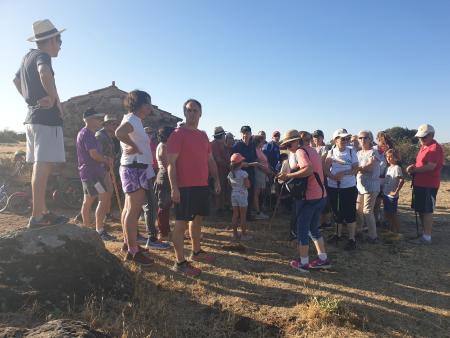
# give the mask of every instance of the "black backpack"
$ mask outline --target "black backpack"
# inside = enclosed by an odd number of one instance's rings
[[[307,188],[308,180],[310,176],[299,178],[294,178],[284,183],[286,189],[294,199],[300,200],[305,199]],[[323,184],[318,173],[313,171],[313,175],[314,175],[322,191],[322,197],[323,199],[325,189]],[[298,148],[303,150],[310,159],[308,152],[302,148]]]

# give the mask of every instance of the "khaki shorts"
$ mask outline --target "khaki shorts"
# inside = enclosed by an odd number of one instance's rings
[[[63,130],[61,126],[51,126],[36,124],[25,124],[26,132],[26,139],[27,143],[26,148],[26,159],[28,163],[41,162],[48,162],[52,163],[65,162],[65,155],[63,134]]]

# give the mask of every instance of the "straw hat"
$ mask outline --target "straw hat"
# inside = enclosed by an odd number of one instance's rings
[[[298,131],[294,129],[290,130],[288,130],[288,131],[284,133],[282,141],[280,144],[280,146],[282,146],[286,145],[286,144],[296,140],[300,140],[301,139]]]
[[[55,27],[51,22],[50,20],[46,19],[43,20],[40,20],[33,23],[33,30],[34,36],[31,37],[27,39],[28,41],[33,42],[42,41],[53,37],[59,35],[66,30],[64,29],[58,31]]]
[[[214,137],[219,136],[227,134],[226,133],[223,128],[224,127],[219,126],[214,128],[214,135],[213,135]]]

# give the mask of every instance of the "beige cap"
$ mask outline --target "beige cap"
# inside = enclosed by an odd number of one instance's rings
[[[433,127],[431,125],[427,124],[423,124],[419,126],[418,129],[417,134],[416,132],[415,137],[422,138],[420,137],[424,137],[431,133],[434,133],[435,131]]]

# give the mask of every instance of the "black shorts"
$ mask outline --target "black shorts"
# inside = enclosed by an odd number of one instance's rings
[[[414,210],[419,213],[433,213],[435,208],[436,202],[436,198],[438,190],[437,188],[419,187],[413,187],[411,207]]]
[[[104,179],[99,177],[99,178],[94,179],[85,181],[82,181],[82,183],[83,193],[92,197],[98,196],[99,194],[104,193],[108,191],[106,185],[104,181]]]
[[[336,188],[328,187],[328,197],[334,214],[335,214],[337,223],[342,223],[344,222],[348,224],[356,221],[356,203],[358,192],[356,186],[347,188]]]
[[[179,188],[180,192],[180,203],[175,204],[175,208],[176,220],[185,221],[191,221],[197,216],[208,216],[210,208],[209,203],[210,198],[209,187],[207,186],[201,186],[199,187],[187,187]]]

